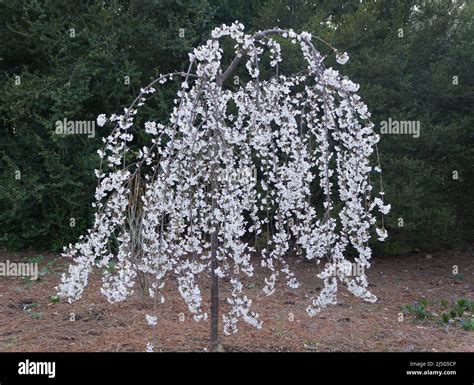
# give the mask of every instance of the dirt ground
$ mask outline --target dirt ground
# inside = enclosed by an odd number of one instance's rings
[[[257,330],[240,322],[238,334],[221,337],[225,351],[465,351],[474,352],[474,331],[467,331],[457,322],[447,325],[439,321],[445,307],[462,298],[474,301],[474,256],[470,253],[445,252],[428,255],[423,253],[400,257],[375,258],[368,274],[372,292],[378,296],[378,302],[374,304],[366,303],[344,290],[339,291],[339,304],[326,309],[311,319],[305,312],[311,296],[319,292],[316,265],[294,259],[292,267],[301,284],[299,289],[293,290],[281,285],[273,295],[268,297],[262,291],[263,276],[257,272],[256,284],[248,284],[246,292],[253,300],[253,308],[264,322],[262,330]],[[0,252],[0,261],[37,261],[42,274],[37,281],[22,278],[0,277],[0,351],[144,351],[147,341],[154,342],[158,351],[205,351],[209,345],[209,321],[196,323],[189,315],[175,287],[169,285],[165,290],[166,302],[159,307],[158,328],[155,341],[152,329],[146,324],[145,315],[153,309],[152,299],[144,298],[139,291],[126,301],[118,304],[109,304],[100,292],[100,270],[95,271],[82,299],[72,304],[52,300],[62,272],[70,262],[55,255],[31,253],[16,254]],[[405,306],[416,302],[425,297],[432,316],[418,321],[414,314],[406,310]],[[459,273],[453,277],[453,265],[458,265]]]

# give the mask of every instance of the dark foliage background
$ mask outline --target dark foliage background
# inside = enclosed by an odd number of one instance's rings
[[[95,120],[98,114],[120,112],[135,96],[140,88],[161,73],[185,69],[189,51],[206,40],[214,26],[239,20],[251,31],[276,26],[308,31],[350,54],[350,61],[339,70],[361,85],[360,93],[370,108],[376,125],[387,119],[420,121],[421,133],[419,139],[408,135],[382,135],[380,150],[387,200],[393,207],[386,221],[390,236],[384,244],[373,243],[378,254],[393,254],[421,250],[469,247],[473,242],[474,206],[473,192],[474,96],[474,3],[469,1],[419,0],[352,1],[242,0],[115,0],[103,1],[7,0],[0,3],[0,244],[10,248],[59,249],[85,232],[93,217],[91,204],[96,183],[93,171],[98,165],[97,150],[110,129],[96,127],[96,136],[74,135],[61,137],[54,134],[56,120]],[[156,116],[164,118],[172,96],[172,90],[161,91],[151,108]],[[336,64],[326,46],[318,47],[328,55],[328,65]],[[296,65],[297,56],[288,58],[288,66]],[[70,218],[75,218],[75,227],[70,227]],[[125,75],[130,78],[130,84],[124,84]],[[453,172],[458,172],[459,179],[453,179]],[[399,218],[403,218],[403,227],[399,227]]]

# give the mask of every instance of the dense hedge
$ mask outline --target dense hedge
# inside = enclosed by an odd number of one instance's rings
[[[206,40],[213,26],[238,19],[253,30],[276,26],[307,30],[350,54],[350,60],[340,71],[361,84],[361,94],[371,109],[375,124],[389,120],[420,122],[420,137],[409,135],[382,135],[380,149],[387,199],[392,205],[392,211],[387,219],[390,238],[382,245],[376,246],[379,253],[400,253],[418,249],[465,247],[472,243],[474,218],[473,181],[474,107],[474,5],[467,2],[423,1],[386,1],[382,2],[336,1],[213,1],[209,0],[181,1],[166,0],[61,2],[57,1],[12,1],[0,4],[1,35],[0,148],[0,244],[13,248],[57,249],[74,240],[87,229],[93,214],[90,206],[96,182],[92,172],[98,163],[96,151],[106,130],[98,127],[94,138],[83,135],[59,136],[55,134],[55,122],[59,120],[94,120],[98,114],[118,112],[133,99],[139,88],[157,74],[184,68],[189,50]],[[158,117],[164,118],[172,94],[164,90],[149,108]],[[332,54],[327,56],[328,65],[334,65]],[[326,47],[320,46],[323,52],[331,54]]]

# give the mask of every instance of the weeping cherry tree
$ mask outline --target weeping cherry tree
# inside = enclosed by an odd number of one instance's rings
[[[212,38],[189,54],[187,71],[161,75],[143,89],[123,115],[98,116],[98,124],[112,123],[115,127],[98,152],[101,159],[94,205],[96,211],[93,225],[75,245],[68,245],[63,255],[74,259],[58,288],[60,295],[72,301],[81,298],[93,267],[106,267],[112,259],[116,262],[115,270],[103,269],[102,293],[112,302],[126,300],[138,283],[155,301],[154,313],[147,315],[148,324],[155,326],[158,321],[158,306],[165,301],[164,285],[175,279],[179,293],[196,321],[207,320],[209,310],[211,350],[219,349],[219,288],[226,283],[229,289],[222,321],[224,334],[236,333],[239,319],[259,329],[263,324],[244,291],[243,277],[253,278],[256,263],[266,272],[262,291],[271,296],[280,278],[292,289],[300,285],[288,262],[288,255],[293,250],[319,266],[314,276],[322,281],[323,290],[308,302],[307,311],[310,317],[336,301],[337,287],[343,285],[356,296],[371,303],[377,299],[369,290],[365,273],[354,276],[350,272],[352,264],[347,255],[349,249],[356,254],[355,261],[364,268],[370,267],[371,250],[368,243],[373,227],[381,241],[387,236],[382,217],[391,208],[383,202],[383,188],[374,198],[369,176],[372,172],[381,173],[376,146],[379,136],[374,132],[367,107],[356,93],[359,86],[324,64],[324,56],[314,47],[310,33],[275,29],[246,34],[243,25],[237,22],[229,26],[224,25],[212,31]],[[179,87],[168,122],[148,121],[143,126],[151,141],[149,145],[133,150],[131,130],[138,111],[159,87],[177,80]],[[282,38],[300,47],[304,63],[300,72],[288,76],[280,73]],[[224,83],[243,64],[248,74],[247,83],[225,88]],[[229,65],[223,66],[222,38],[235,41],[235,56]],[[210,280],[210,311],[203,303],[202,280]],[[263,77],[260,70],[266,57],[272,76]],[[345,64],[349,55],[335,51],[338,64]],[[382,213],[381,223],[377,224],[373,209]],[[375,166],[371,166],[371,156],[376,156]],[[148,343],[147,350],[153,350],[153,343]]]

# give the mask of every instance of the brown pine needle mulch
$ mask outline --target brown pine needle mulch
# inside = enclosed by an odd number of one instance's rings
[[[448,312],[453,302],[463,298],[474,302],[474,258],[470,252],[442,252],[429,255],[422,253],[399,257],[374,258],[372,266],[368,273],[371,290],[379,298],[376,304],[365,303],[344,290],[340,290],[338,304],[323,311],[312,319],[304,312],[312,297],[319,291],[316,265],[295,259],[291,265],[301,284],[299,289],[293,290],[281,284],[273,295],[268,297],[261,291],[264,275],[257,269],[255,279],[246,283],[246,294],[253,299],[253,308],[264,322],[262,330],[257,330],[240,322],[238,334],[222,337],[221,341],[226,351],[474,351],[474,331],[464,330],[458,319],[448,325],[441,321],[443,312]],[[0,351],[144,351],[148,342],[154,342],[157,351],[205,351],[209,345],[209,321],[196,323],[190,316],[174,285],[165,286],[166,302],[158,307],[158,322],[155,339],[152,328],[146,323],[145,316],[153,311],[153,302],[138,291],[126,301],[118,304],[110,304],[100,292],[101,274],[97,269],[91,277],[90,284],[81,300],[72,304],[62,301],[58,303],[51,299],[59,280],[69,261],[55,255],[31,253],[16,254],[1,252],[0,261],[39,261],[39,268],[44,272],[36,282],[21,278],[0,277]],[[427,300],[427,319],[417,319],[416,314],[406,310],[405,306],[419,302],[423,297]],[[459,275],[453,275],[453,265],[458,265]],[[221,313],[226,309],[222,300]],[[463,318],[473,315],[467,311]],[[223,286],[221,296],[227,292]]]

